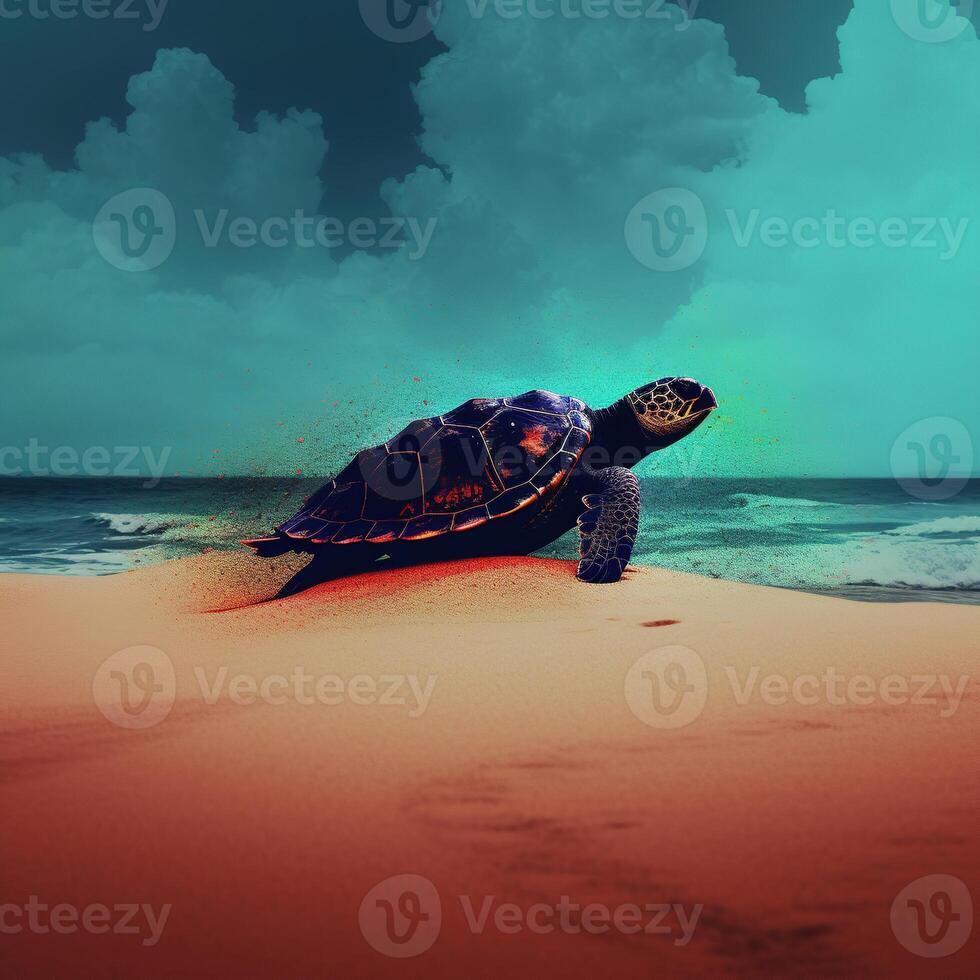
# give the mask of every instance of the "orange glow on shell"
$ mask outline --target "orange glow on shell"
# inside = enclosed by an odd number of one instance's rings
[[[526,451],[537,457],[544,455],[547,451],[549,447],[545,440],[549,433],[547,426],[543,425],[535,425],[524,428],[524,437],[519,444]]]

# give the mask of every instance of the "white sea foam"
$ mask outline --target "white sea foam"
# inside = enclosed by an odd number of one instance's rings
[[[940,518],[924,522],[920,522],[895,529],[887,533],[897,536],[904,536],[925,537],[939,535],[947,536],[952,535],[980,535],[980,516],[960,515],[960,516]]]
[[[935,589],[953,589],[980,590],[980,541],[957,543],[946,541],[927,542],[910,538],[883,535],[853,547],[846,565],[849,583]]]
[[[57,552],[57,562],[39,561],[35,558],[20,560],[16,558],[9,558],[4,562],[3,571],[46,575],[75,576],[108,575],[127,571],[138,566],[136,559],[140,558],[141,563],[146,563],[143,558],[144,550],[137,549],[129,551],[88,552]],[[46,555],[49,559],[54,556]]]
[[[160,534],[179,525],[188,523],[189,517],[180,515],[155,513],[143,514],[124,514],[94,513],[90,516],[98,523],[105,526],[115,533],[126,535],[141,535]]]
[[[850,534],[840,541],[755,542],[717,547],[699,546],[696,532],[671,541],[674,546],[681,543],[681,550],[659,549],[655,532],[642,539],[635,560],[731,579],[794,588],[836,588],[852,585],[868,585],[901,589],[980,590],[980,534],[955,539],[936,527],[931,531],[913,526],[889,532]],[[949,524],[959,530],[974,526],[965,519],[948,518]]]
[[[818,501],[805,498],[791,498],[749,493],[736,493],[728,496],[728,500],[739,507],[750,508],[837,508],[843,505],[835,503]]]

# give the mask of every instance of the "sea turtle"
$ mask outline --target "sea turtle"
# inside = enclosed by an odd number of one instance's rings
[[[628,563],[639,527],[640,487],[630,468],[650,453],[667,447],[693,431],[717,405],[712,390],[689,378],[667,377],[640,387],[605,409],[593,410],[576,398],[536,389],[515,397],[471,400],[443,415],[417,420],[382,445],[359,452],[347,467],[309,499],[301,510],[276,528],[274,535],[243,541],[264,558],[292,551],[313,553],[315,559],[280,594],[289,594],[320,581],[364,570],[384,555],[401,564],[491,555],[525,555],[544,547],[578,524],[581,534],[578,579],[599,584],[618,581]]]

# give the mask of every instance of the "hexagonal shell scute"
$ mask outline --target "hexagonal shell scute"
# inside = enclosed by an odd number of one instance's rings
[[[469,508],[454,515],[452,529],[454,532],[468,530],[482,525],[486,523],[490,520],[490,515],[485,505]]]
[[[400,540],[419,540],[438,535],[450,530],[452,523],[452,515],[442,514],[433,514],[418,517],[408,521],[405,529],[401,536]]]
[[[539,496],[535,487],[530,482],[506,491],[488,503],[487,509],[491,517],[502,517],[514,512],[529,504]]]

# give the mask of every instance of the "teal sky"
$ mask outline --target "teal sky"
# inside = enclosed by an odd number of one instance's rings
[[[474,16],[468,3],[447,4],[432,36],[411,44],[384,43],[348,17],[324,47],[338,55],[321,68],[311,51],[288,59],[275,24],[262,26],[274,56],[245,55],[203,15],[197,38],[175,0],[173,17],[136,44],[59,109],[45,87],[10,111],[0,158],[0,322],[5,354],[4,444],[8,446],[147,447],[175,473],[327,473],[359,446],[379,441],[413,417],[443,411],[470,397],[549,387],[603,405],[652,377],[687,373],[713,386],[722,408],[692,441],[658,462],[658,472],[715,475],[889,475],[910,426],[920,441],[948,435],[962,457],[979,414],[975,272],[979,263],[980,44],[973,26],[929,0],[922,20],[916,3],[734,4],[703,0],[693,20],[671,5],[668,18],[554,18]],[[33,24],[18,23],[17,71],[38,73],[59,48]],[[131,232],[147,212],[159,233],[142,259],[121,252],[120,215]],[[326,216],[339,247],[317,244],[309,229]],[[78,30],[106,39],[122,25],[80,24]],[[269,221],[276,233],[252,244],[248,226]],[[397,250],[380,241],[386,233],[408,242]],[[288,225],[298,210],[309,224]]]

